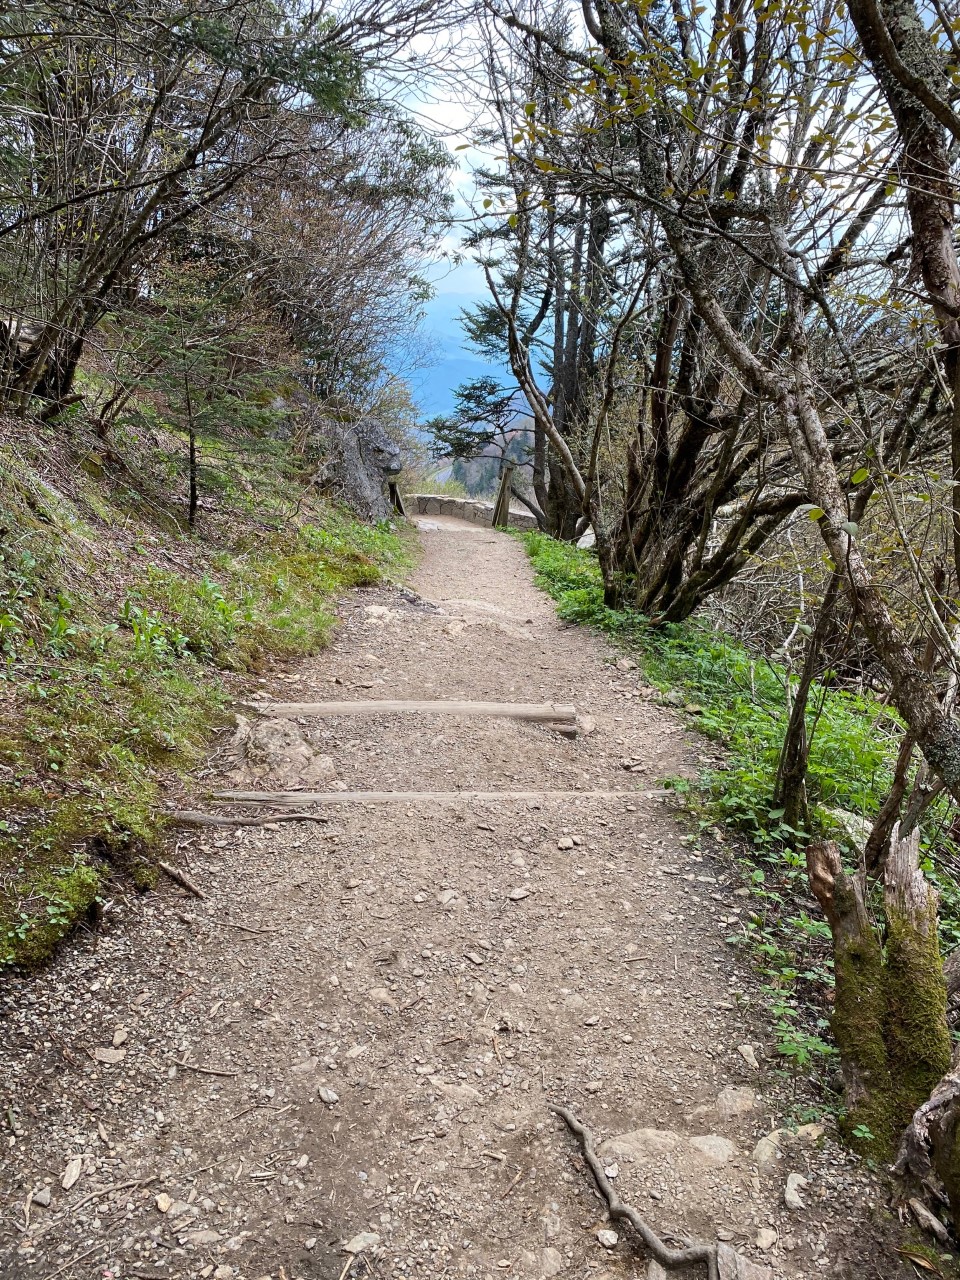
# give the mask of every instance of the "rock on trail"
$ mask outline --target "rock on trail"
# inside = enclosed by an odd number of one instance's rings
[[[337,807],[323,821],[180,835],[178,860],[208,896],[200,902],[166,881],[156,893],[114,904],[99,935],[78,935],[44,973],[6,978],[3,1000],[0,1270],[4,1280],[193,1277],[216,1280],[567,1276],[574,1280],[654,1275],[625,1225],[609,1223],[570,1135],[545,1104],[565,1103],[591,1127],[620,1193],[663,1235],[720,1238],[725,1276],[754,1280],[905,1275],[878,1222],[882,1188],[819,1132],[802,1140],[788,1122],[806,1100],[772,1076],[770,1042],[749,959],[724,942],[732,923],[751,911],[727,854],[691,851],[656,785],[660,776],[695,773],[698,749],[670,708],[651,701],[637,669],[588,632],[559,623],[515,540],[437,517],[422,527],[423,559],[409,590],[365,589],[343,601],[343,624],[330,652],[262,678],[256,696],[285,701],[375,698],[574,703],[593,729],[571,741],[533,723],[415,716],[325,720],[242,732],[210,761],[203,785],[339,786],[356,791],[535,793],[533,798]]]

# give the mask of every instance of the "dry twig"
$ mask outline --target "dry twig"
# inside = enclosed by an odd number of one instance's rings
[[[189,877],[171,864],[160,860],[157,865],[167,876],[186,889],[193,895],[202,900],[206,900],[207,896]]]
[[[627,1222],[640,1237],[650,1254],[664,1269],[673,1270],[699,1263],[706,1264],[708,1280],[719,1280],[718,1247],[702,1243],[689,1243],[681,1250],[671,1250],[635,1209],[620,1200],[613,1185],[607,1177],[595,1150],[592,1134],[571,1111],[561,1106],[548,1104],[550,1110],[561,1118],[579,1141],[584,1160],[589,1167],[598,1188],[607,1202],[610,1220]]]
[[[194,1071],[201,1074],[225,1077],[235,1077],[242,1073],[238,1071],[231,1071],[207,1068],[185,1061],[173,1059],[176,1066]]]

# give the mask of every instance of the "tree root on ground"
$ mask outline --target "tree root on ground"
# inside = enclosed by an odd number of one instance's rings
[[[719,1280],[718,1246],[701,1243],[687,1243],[683,1249],[673,1250],[666,1245],[635,1209],[620,1200],[615,1189],[605,1173],[595,1150],[593,1136],[572,1112],[560,1105],[548,1104],[550,1110],[561,1118],[579,1141],[582,1153],[598,1188],[607,1202],[610,1220],[627,1222],[640,1237],[649,1253],[664,1269],[671,1270],[697,1264],[706,1264],[708,1280]]]

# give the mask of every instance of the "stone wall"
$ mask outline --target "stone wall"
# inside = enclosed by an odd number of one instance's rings
[[[494,504],[466,498],[453,498],[440,495],[422,494],[404,494],[404,503],[409,514],[448,516],[479,524],[491,526]],[[510,512],[510,527],[523,530],[537,529],[537,522],[533,515],[525,509],[512,506]]]

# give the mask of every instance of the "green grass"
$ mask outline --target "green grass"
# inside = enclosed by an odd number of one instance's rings
[[[223,672],[253,670],[269,655],[287,658],[314,653],[328,643],[334,623],[333,601],[345,589],[397,574],[408,561],[404,541],[393,531],[365,526],[330,508],[315,503],[308,516],[289,521],[285,530],[245,539],[209,558],[207,571],[194,578],[145,564],[128,569],[124,597],[112,611],[97,597],[94,574],[89,593],[64,587],[65,570],[80,553],[73,519],[36,531],[0,563],[0,963],[38,963],[95,903],[104,876],[122,868],[142,888],[153,880],[151,852],[162,828],[160,782],[173,771],[186,772],[201,758],[211,729],[228,718]]]
[[[558,614],[564,619],[593,626],[634,651],[649,682],[662,691],[679,691],[686,706],[695,708],[698,729],[724,745],[727,763],[722,770],[705,770],[701,781],[711,802],[711,816],[723,819],[762,846],[793,841],[798,834],[784,827],[772,801],[774,778],[788,718],[785,667],[750,653],[733,639],[696,621],[652,629],[641,614],[605,607],[599,568],[593,555],[533,532],[524,537],[540,586],[557,602]],[[815,686],[809,722],[817,721],[810,757],[808,788],[819,826],[832,829],[837,825],[827,810],[835,808],[870,817],[884,801],[902,726],[895,713],[875,700],[848,691]]]
[[[705,829],[723,824],[745,838],[744,875],[753,892],[754,912],[730,941],[748,944],[757,960],[780,1051],[786,1059],[802,1069],[833,1055],[825,1014],[833,979],[829,927],[816,913],[807,888],[803,849],[812,834],[829,834],[852,854],[856,844],[833,810],[871,820],[887,794],[902,728],[896,713],[875,699],[847,690],[814,686],[807,719],[813,734],[808,779],[812,831],[802,833],[786,826],[773,800],[777,764],[788,718],[785,667],[748,651],[735,640],[697,621],[654,629],[641,614],[605,607],[599,567],[593,555],[535,532],[522,535],[539,585],[555,600],[559,617],[596,628],[635,656],[651,686],[678,696],[700,732],[722,745],[723,765],[704,767],[694,788],[684,780],[664,780],[685,796],[695,827],[687,842],[695,843]],[[948,808],[931,810],[923,832],[924,868],[941,894],[941,938],[945,950],[960,944],[960,889],[943,860],[957,855],[943,831]]]

